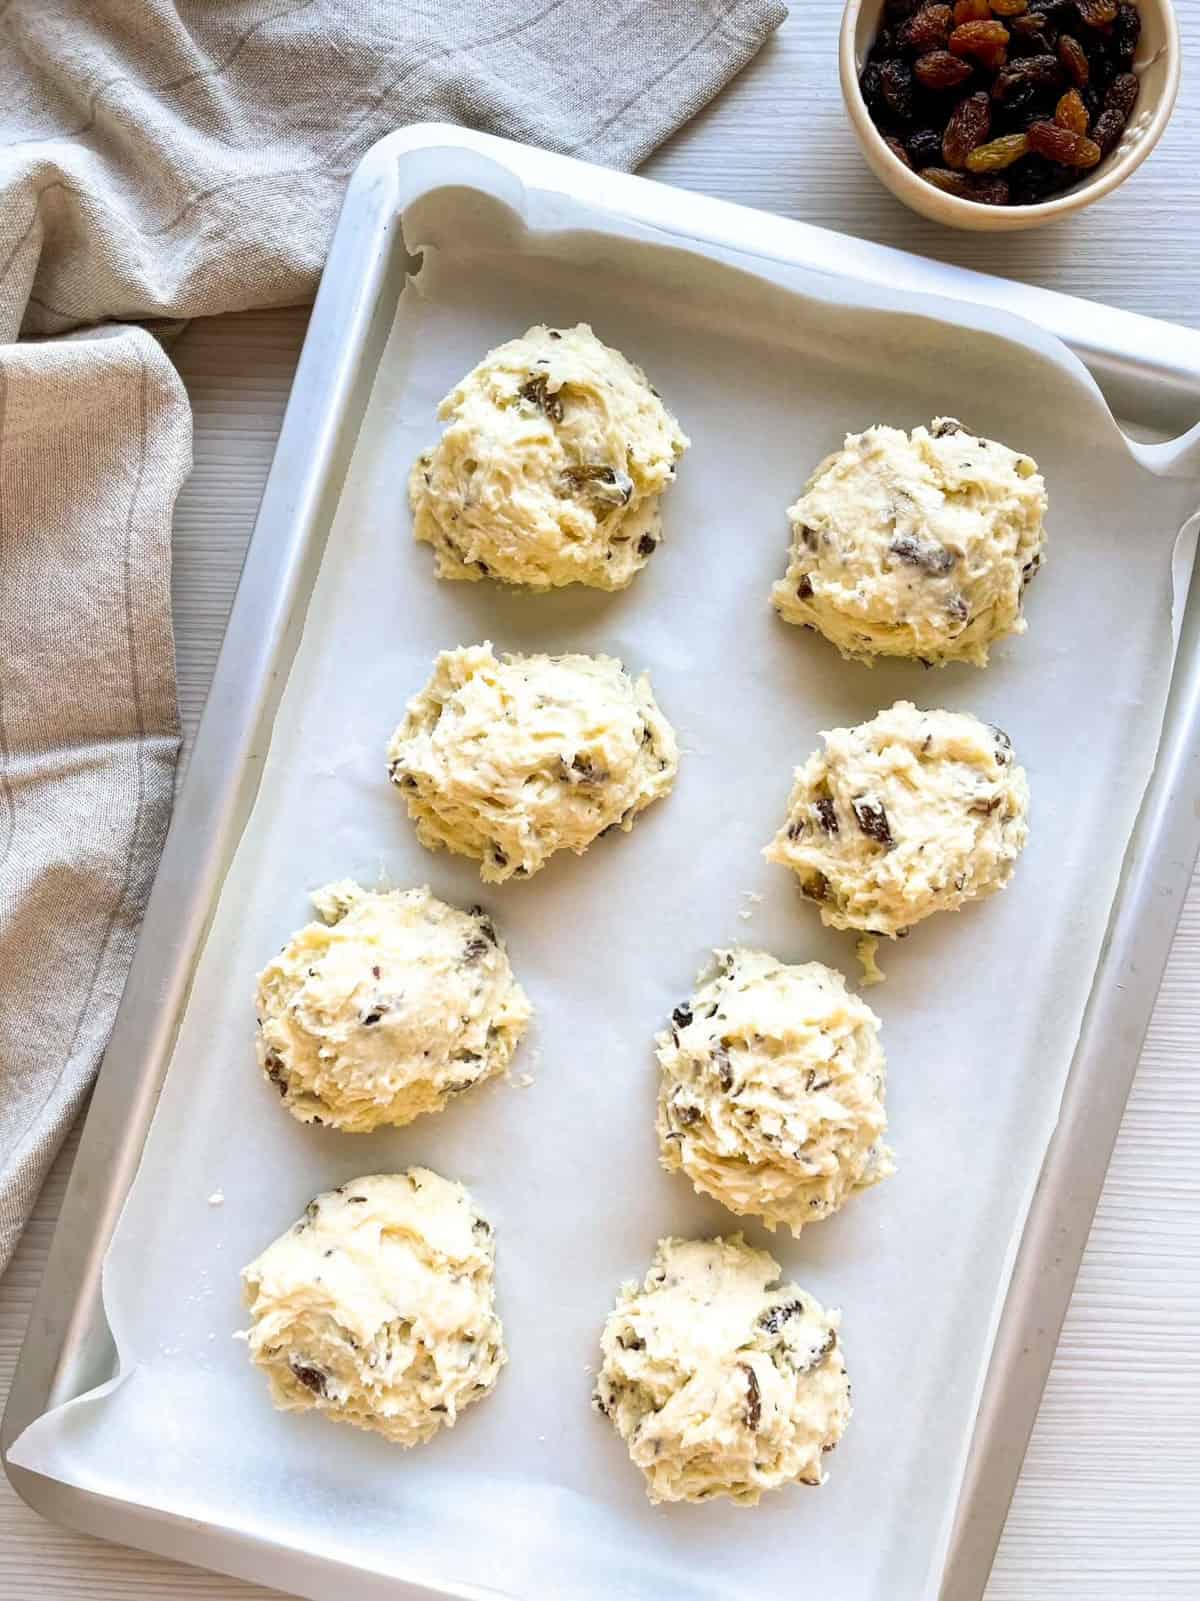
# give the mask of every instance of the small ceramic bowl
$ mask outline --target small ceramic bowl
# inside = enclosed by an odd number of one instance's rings
[[[1169,0],[1137,0],[1143,27],[1133,68],[1140,79],[1139,97],[1118,146],[1073,188],[1040,204],[1017,206],[991,206],[946,194],[924,181],[892,153],[872,121],[859,87],[858,78],[880,25],[884,0],[847,0],[840,37],[840,77],[845,102],[863,154],[875,175],[908,207],[936,221],[967,230],[1006,231],[1025,229],[1052,222],[1077,212],[1115,189],[1147,158],[1167,124],[1176,99],[1180,73],[1180,45],[1175,17]]]

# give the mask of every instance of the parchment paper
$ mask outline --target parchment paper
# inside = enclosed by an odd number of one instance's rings
[[[406,242],[425,262],[401,300],[271,742],[258,801],[222,892],[144,1160],[109,1256],[105,1287],[123,1378],[37,1422],[13,1450],[15,1461],[93,1490],[279,1540],[371,1570],[494,1595],[586,1601],[753,1601],[802,1594],[838,1601],[915,1601],[933,1596],[995,1320],[1067,1071],[1129,831],[1152,763],[1171,660],[1171,555],[1196,486],[1157,478],[1134,456],[1081,367],[1044,335],[974,311],[969,328],[816,278],[772,269],[776,284],[560,208],[527,229],[516,212],[465,185],[424,198],[405,215]],[[792,773],[825,728],[864,719],[899,696],[974,712],[1008,729],[1033,786],[1032,836],[1010,890],[988,903],[931,921],[883,953],[888,982],[868,996],[883,1018],[898,1176],[795,1242],[734,1220],[656,1166],[652,1039],[714,945],[739,942],[856,971],[851,938],[825,932],[787,873],[758,854],[781,819]],[[436,438],[435,402],[488,347],[538,321],[586,321],[644,366],[694,441],[666,507],[667,543],[624,595],[570,591],[540,598],[434,580],[429,551],[411,542],[403,485],[411,458]],[[423,1162],[468,1184],[498,1230],[498,1290],[512,1361],[493,1395],[430,1445],[411,1453],[317,1418],[276,1415],[233,1332],[244,1322],[236,1273],[320,1191],[353,1176]],[[742,1227],[824,1302],[840,1305],[856,1413],[824,1489],[779,1492],[752,1512],[720,1505],[652,1509],[614,1431],[588,1408],[599,1331],[620,1281],[643,1274],[659,1237]],[[990,669],[847,665],[821,639],[778,622],[766,597],[786,558],[785,507],[843,433],[881,420],[907,427],[945,413],[1036,456],[1050,485],[1050,559],[1029,592],[1029,634],[999,646]],[[308,914],[307,891],[342,875],[400,887],[427,882],[444,898],[493,910],[538,1017],[513,1069],[535,1083],[492,1086],[404,1130],[350,1137],[294,1123],[253,1063],[254,973]],[[502,650],[608,650],[650,674],[684,749],[677,791],[634,827],[521,883],[483,890],[471,864],[422,850],[383,768],[386,739],[439,648],[486,638]]]

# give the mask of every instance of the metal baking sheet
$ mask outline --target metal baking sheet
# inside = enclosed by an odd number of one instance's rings
[[[460,190],[527,216],[534,202],[543,224],[568,223],[573,196],[656,242],[667,240],[783,285],[837,274],[845,300],[872,283],[939,291],[985,305],[1019,296],[1019,287],[990,281],[455,130],[417,128],[377,146],[355,180],[330,261],[214,688],[73,1183],[5,1423],[6,1446],[35,1417],[113,1378],[114,1356],[97,1293],[100,1262],[137,1163],[206,928],[254,797],[278,702],[408,267],[399,218],[432,191]],[[1058,1127],[1026,1227],[999,1332],[942,1584],[948,1601],[980,1594],[1100,1184],[1195,849],[1195,808],[1177,802],[1196,791],[1194,607],[1188,609],[1162,743],[1101,959]],[[353,1548],[287,1546],[265,1520],[187,1518],[33,1474],[9,1462],[18,1489],[50,1515],[101,1533],[319,1597],[342,1595],[350,1572],[361,1595],[474,1593],[443,1575],[410,1585],[356,1561]],[[1107,311],[1095,333],[1095,308],[1029,290],[1026,313],[1070,336],[1121,413],[1143,425],[1171,430],[1200,409],[1200,341],[1187,333]],[[837,1252],[823,1240],[776,1251],[800,1277],[815,1258],[821,1294],[839,1282]],[[1180,506],[1196,493],[1195,443],[1184,442],[1156,454],[1155,469],[1178,480]],[[291,1219],[280,1201],[259,1197],[265,1238]],[[733,934],[767,943],[759,928],[714,928],[712,942]],[[846,953],[816,948],[805,927],[805,952],[847,963]],[[329,1157],[349,1173],[357,1157],[343,1145]],[[598,1318],[613,1290],[598,1285]],[[481,631],[464,618],[458,630],[466,639]],[[1086,1115],[1089,1138],[1073,1137]],[[796,1524],[808,1543],[814,1523]]]

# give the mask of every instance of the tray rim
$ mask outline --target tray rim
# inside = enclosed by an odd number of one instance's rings
[[[469,150],[492,159],[534,189],[587,197],[597,208],[752,258],[1012,312],[1052,333],[1074,350],[1125,417],[1160,427],[1200,415],[1200,332],[932,260],[450,125],[426,123],[389,134],[366,154],[351,180],[301,356],[197,738],[0,1427],[0,1454],[15,1491],[43,1516],[87,1532],[302,1593],[320,1576],[340,1586],[351,1572],[359,1592],[423,1601],[469,1593],[374,1575],[223,1526],[206,1525],[48,1479],[7,1461],[7,1449],[32,1419],[111,1376],[113,1350],[99,1297],[102,1259],[140,1159],[213,900],[253,799],[253,775],[284,679],[273,664],[304,616],[305,570],[328,498],[339,491],[338,451],[355,432],[363,352],[382,343],[379,290],[399,248],[404,162],[443,149]],[[993,1344],[940,1587],[941,1601],[975,1601],[982,1595],[1044,1387],[1200,842],[1200,805],[1175,805],[1185,787],[1200,796],[1200,571],[1191,584],[1158,756],[1133,833],[1062,1104],[1022,1235]]]

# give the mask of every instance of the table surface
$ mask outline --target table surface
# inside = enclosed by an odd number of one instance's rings
[[[1195,1071],[1200,1023],[1200,876],[1192,885],[1032,1442],[987,1594],[990,1601],[1145,1601],[1200,1595],[1200,1242],[1200,1082]],[[1021,235],[958,235],[911,215],[877,184],[863,165],[842,110],[835,67],[839,0],[795,0],[791,18],[736,83],[645,166],[647,175],[928,255],[1200,326],[1198,243],[1200,92],[1200,49],[1187,43],[1181,102],[1158,150],[1123,190],[1070,223]],[[181,714],[189,737],[201,712],[307,321],[304,308],[210,319],[190,326],[174,350],[195,411],[195,469],[177,504],[174,583]],[[155,1601],[252,1601],[275,1594],[50,1527],[26,1509],[0,1477],[0,1597],[9,1601]],[[76,1142],[73,1136],[58,1161],[0,1291],[0,1406],[6,1391],[50,1241]],[[1200,22],[1200,0],[1177,0],[1184,40]]]

